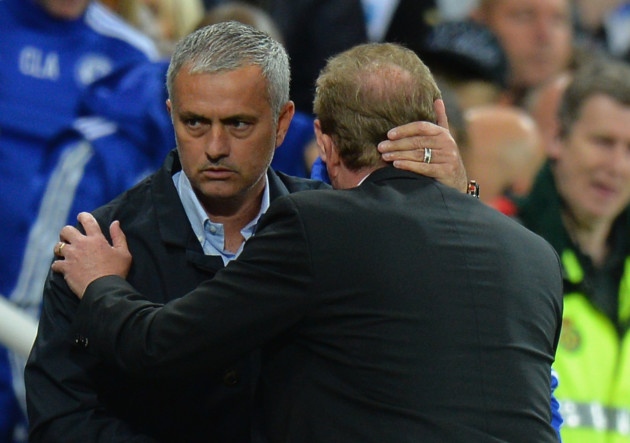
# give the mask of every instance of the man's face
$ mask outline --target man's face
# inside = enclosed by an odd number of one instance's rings
[[[598,222],[614,220],[630,202],[630,106],[624,106],[607,96],[599,94],[591,97],[583,103],[579,119],[573,125],[564,139],[560,141],[550,154],[556,161],[554,172],[558,189],[568,206],[569,210],[580,224],[593,225]]]
[[[496,33],[509,59],[513,86],[528,87],[537,85],[566,68],[570,61],[572,49],[572,29],[569,0],[495,0],[483,19],[488,27]]]
[[[91,0],[38,0],[41,6],[51,15],[59,19],[68,20],[73,20],[79,18],[85,11]]]
[[[259,197],[265,183],[264,176],[271,162],[275,148],[282,142],[288,128],[294,109],[291,101],[285,106],[276,125],[266,89],[267,84],[258,66],[246,66],[233,71],[210,74],[190,74],[185,65],[174,80],[172,98],[167,104],[174,126],[182,167],[202,204],[210,214],[249,202]]]

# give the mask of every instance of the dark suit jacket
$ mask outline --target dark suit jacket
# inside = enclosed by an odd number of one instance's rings
[[[73,347],[73,337],[69,328],[78,307],[78,301],[68,288],[60,274],[50,274],[47,282],[38,336],[26,368],[27,398],[32,441],[96,443],[161,441],[166,443],[185,442],[249,442],[254,384],[257,379],[257,366],[255,357],[230,360],[196,377],[175,375],[159,382],[146,374],[129,377]],[[118,219],[125,230],[134,261],[129,277],[130,283],[151,296],[151,301],[163,303],[179,297],[214,275],[224,264],[219,257],[205,256],[193,232],[172,181],[172,174],[181,169],[176,153],[171,152],[160,171],[120,197],[94,212],[105,233],[111,221]],[[269,170],[268,175],[271,199],[297,191],[325,186],[318,182],[292,178]]]
[[[561,325],[562,291],[559,257],[544,240],[475,199],[427,178],[387,167],[372,173],[362,185],[352,190],[294,194],[275,200],[239,258],[186,296],[164,306],[144,300],[125,280],[113,276],[101,278],[89,285],[76,317],[77,336],[85,347],[133,373],[160,376],[214,370],[260,346],[264,346],[260,395],[263,427],[271,442],[556,442],[550,422],[550,371]]]

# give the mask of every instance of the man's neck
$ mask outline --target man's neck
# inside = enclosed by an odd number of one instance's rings
[[[380,167],[369,167],[363,168],[359,170],[350,170],[344,167],[342,173],[340,173],[338,178],[337,183],[333,182],[333,186],[337,189],[348,189],[356,187],[360,185],[371,173],[380,168]]]
[[[251,222],[255,219],[260,212],[262,199],[262,191],[254,198],[250,198],[244,201],[234,210],[230,212],[221,211],[221,213],[213,213],[207,210],[208,218],[214,223],[219,223],[223,225],[224,239],[224,246],[225,250],[234,253],[238,251],[244,241],[241,231]]]
[[[571,239],[578,247],[583,254],[589,256],[595,266],[599,267],[603,265],[610,251],[608,240],[612,229],[613,221],[601,221],[590,224],[578,222],[574,217],[565,213],[563,216],[563,223]]]
[[[201,203],[207,215],[211,222],[223,224],[224,245],[224,249],[230,252],[237,252],[245,240],[241,232],[250,223],[260,214],[262,205],[263,198],[267,184],[266,179],[264,179],[254,188],[249,190],[243,195],[222,199],[211,199],[205,198]]]

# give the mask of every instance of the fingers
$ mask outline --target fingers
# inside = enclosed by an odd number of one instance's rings
[[[445,130],[449,131],[448,119],[443,99],[437,99],[434,103],[434,110],[436,114],[437,125],[429,122],[418,121],[399,126],[390,130],[387,135],[390,141],[394,141],[412,137],[425,137],[429,140],[433,137],[440,135]],[[384,144],[382,152],[387,152],[393,150],[392,145],[385,142],[381,142]]]
[[[71,244],[74,240],[83,235],[79,230],[72,226],[66,225],[61,229],[59,237],[61,242]]]
[[[110,226],[110,235],[112,240],[112,244],[114,248],[121,248],[128,249],[125,235],[120,226],[120,221],[114,221]]]
[[[67,245],[77,244],[82,238],[99,236],[104,238],[103,234],[97,221],[90,213],[82,212],[77,216],[77,220],[81,223],[86,233],[86,235],[73,226],[67,225],[61,229],[59,237],[60,241],[56,243],[53,249],[54,255],[59,258],[65,258],[64,247],[68,251]],[[114,222],[110,228],[110,234],[112,234],[112,241],[125,248],[127,247],[126,238],[119,225],[119,222]]]
[[[430,137],[417,136],[393,141],[387,141],[379,143],[378,150],[382,153],[382,157],[385,161],[408,160],[419,162],[424,162],[426,153],[425,148],[431,149],[431,164],[449,162],[453,161],[453,156],[458,156],[459,154],[455,144],[448,139],[434,136]]]
[[[102,234],[100,227],[93,215],[87,212],[82,212],[78,214],[77,219],[84,229],[87,235],[89,236]]]
[[[57,243],[54,248],[54,255],[58,257],[63,257],[63,249],[67,243],[61,241]]]
[[[395,141],[406,138],[421,136],[430,137],[438,135],[444,131],[444,128],[429,122],[421,121],[416,121],[399,126],[390,130],[387,134],[389,141]]]
[[[64,267],[65,265],[65,261],[63,260],[54,260],[51,266],[52,271],[55,272],[59,273],[63,273],[65,269]]]
[[[434,110],[436,114],[437,125],[448,130],[449,128],[448,122],[448,118],[446,112],[444,101],[442,99],[438,99],[434,101]]]
[[[452,151],[441,150],[439,145],[435,148],[431,148],[428,142],[425,147],[419,148],[401,149],[395,152],[382,154],[385,161],[399,161],[403,160],[431,164],[448,163],[452,161],[451,155],[453,154]]]

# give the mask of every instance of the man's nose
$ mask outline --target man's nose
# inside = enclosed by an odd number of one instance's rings
[[[229,139],[224,128],[221,127],[215,124],[206,136],[205,145],[205,152],[209,159],[218,159],[229,155],[230,150],[229,145]]]

